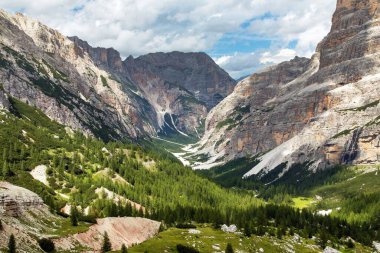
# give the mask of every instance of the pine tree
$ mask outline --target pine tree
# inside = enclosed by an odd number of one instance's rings
[[[125,245],[126,244],[122,244],[121,249],[121,253],[127,253],[127,249]]]
[[[110,240],[106,231],[104,234],[103,243],[103,245],[101,251],[103,253],[107,253],[105,252],[111,251],[112,247]]]
[[[8,176],[9,172],[9,167],[7,162],[5,160],[3,164],[2,173],[3,177],[4,177]]]
[[[244,229],[244,233],[246,237],[251,237],[251,233],[252,234],[251,228],[249,223],[246,223]]]
[[[234,251],[231,243],[228,243],[226,248],[225,253],[234,253]]]
[[[327,237],[327,232],[324,228],[321,232],[320,237],[319,244],[322,249],[324,249],[327,245],[328,235]]]
[[[78,211],[76,207],[77,206],[72,206],[71,209],[71,213],[70,217],[72,226],[78,226]]]
[[[8,252],[11,253],[16,253],[16,245],[15,238],[13,234],[12,233],[9,239],[8,246]]]

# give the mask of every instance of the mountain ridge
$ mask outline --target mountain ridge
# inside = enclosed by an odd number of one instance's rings
[[[43,110],[50,117],[68,126],[105,139],[144,138],[166,133],[198,136],[208,109],[207,104],[194,94],[196,90],[189,91],[182,87],[181,81],[175,76],[169,81],[153,71],[155,64],[149,64],[149,69],[143,69],[135,64],[136,59],[129,58],[122,60],[119,53],[115,49],[93,48],[87,43],[77,38],[66,38],[58,32],[36,21],[21,14],[12,15],[1,10],[1,20],[4,30],[3,35],[0,39],[2,43],[4,64],[0,81],[8,94],[31,104]],[[184,68],[203,69],[196,64],[208,64],[207,73],[198,79],[200,83],[210,85],[210,87],[223,86],[229,87],[219,100],[230,93],[236,82],[231,78],[214,63],[211,58],[203,54],[187,54],[188,58],[204,57],[206,61],[194,64],[190,61]],[[18,86],[25,86],[21,88],[11,84],[11,79],[17,79],[16,75],[25,75],[19,81]],[[198,92],[212,96],[219,91],[206,90]],[[192,87],[196,79],[192,79],[186,85]],[[187,74],[196,78],[196,70]],[[19,92],[33,88],[33,92]]]
[[[340,164],[378,164],[378,145],[379,131],[377,124],[380,111],[376,103],[379,92],[379,56],[378,51],[380,44],[378,1],[367,1],[345,0],[338,1],[331,31],[319,45],[311,61],[302,62],[299,58],[268,68],[239,82],[233,93],[211,111],[206,119],[206,132],[203,138],[195,147],[195,156],[209,157],[207,162],[199,162],[199,168],[209,168],[241,157],[250,156],[256,157],[261,161],[248,172],[244,176],[262,176],[276,169],[282,164],[286,164],[278,173],[278,177],[284,176],[293,165],[308,164],[305,168],[314,171]],[[300,67],[299,74],[294,78],[288,79],[287,74]]]

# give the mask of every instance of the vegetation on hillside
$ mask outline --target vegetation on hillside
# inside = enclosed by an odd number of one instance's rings
[[[365,219],[349,223],[342,217],[321,216],[310,210],[305,209],[301,210],[285,205],[268,204],[255,196],[257,188],[237,189],[226,189],[198,175],[189,168],[184,166],[173,157],[165,152],[159,152],[154,148],[119,142],[105,142],[70,130],[52,121],[38,110],[14,99],[12,113],[1,112],[0,119],[2,126],[0,130],[0,161],[3,166],[1,175],[3,179],[29,189],[40,195],[53,211],[60,213],[60,209],[67,203],[80,207],[71,220],[74,227],[80,220],[93,221],[95,217],[130,216],[140,216],[162,221],[169,227],[181,223],[210,223],[214,228],[218,228],[223,224],[235,224],[240,228],[245,228],[247,236],[251,234],[259,237],[268,234],[281,238],[296,232],[306,238],[316,236],[327,235],[332,243],[342,244],[348,236],[356,241],[368,245],[374,240],[379,238],[379,223],[372,223]],[[48,186],[32,178],[29,172],[39,165],[47,165]],[[246,166],[232,164],[237,174],[246,170]],[[227,175],[225,179],[231,178],[229,170],[219,169],[221,173]],[[276,193],[276,189],[266,189],[269,195],[270,190]],[[292,191],[292,189],[285,189],[282,193]],[[251,184],[260,186],[256,181]],[[233,183],[227,181],[227,186]]]

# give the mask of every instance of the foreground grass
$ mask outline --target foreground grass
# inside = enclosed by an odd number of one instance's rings
[[[78,225],[79,226],[72,226],[69,218],[65,219],[62,219],[59,225],[59,229],[58,229],[53,233],[58,237],[63,237],[74,234],[87,232],[89,228],[92,224],[87,223],[83,222],[79,222]]]
[[[314,200],[313,198],[307,197],[294,197],[296,198],[292,198],[292,200],[294,204],[292,206],[299,209],[307,208],[311,206],[313,204]]]
[[[321,252],[321,249],[314,240],[301,238],[300,240],[296,240],[294,236],[286,236],[281,239],[267,235],[262,237],[253,235],[249,238],[241,234],[229,233],[214,229],[207,225],[200,225],[196,230],[200,232],[199,234],[194,234],[190,232],[192,230],[184,229],[171,228],[161,233],[156,237],[141,244],[128,249],[128,252],[135,253],[142,253],[146,252],[150,253],[159,252],[177,252],[176,247],[177,244],[187,245],[195,248],[202,253],[224,252],[228,242],[232,244],[235,252],[262,252],[271,253],[300,252],[304,253]],[[341,246],[335,245],[334,246],[343,252],[371,252],[370,248],[365,248],[358,244],[355,249],[347,249]]]

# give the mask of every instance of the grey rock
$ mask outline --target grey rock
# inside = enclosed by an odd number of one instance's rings
[[[258,175],[263,176],[281,164],[286,164],[283,170],[277,174],[281,177],[292,165],[309,163],[308,170],[324,169],[339,164],[378,164],[380,151],[380,131],[379,124],[380,106],[377,102],[380,96],[380,79],[379,75],[380,61],[378,54],[380,48],[379,1],[338,0],[331,31],[319,45],[312,59],[297,58],[266,69],[239,82],[234,91],[209,113],[206,122],[206,133],[198,145],[197,155],[211,157],[201,168],[211,167],[217,164],[245,156],[258,156],[262,161],[244,176]]]
[[[9,111],[9,110],[11,106],[11,105],[7,96],[2,89],[1,91],[0,89],[0,109],[6,110]]]
[[[24,212],[38,208],[47,208],[44,204],[42,199],[36,194],[24,188],[16,186],[4,181],[0,181],[0,214],[5,216],[18,217]]]
[[[341,252],[337,250],[330,247],[326,247],[323,252],[324,253],[341,253]]]

